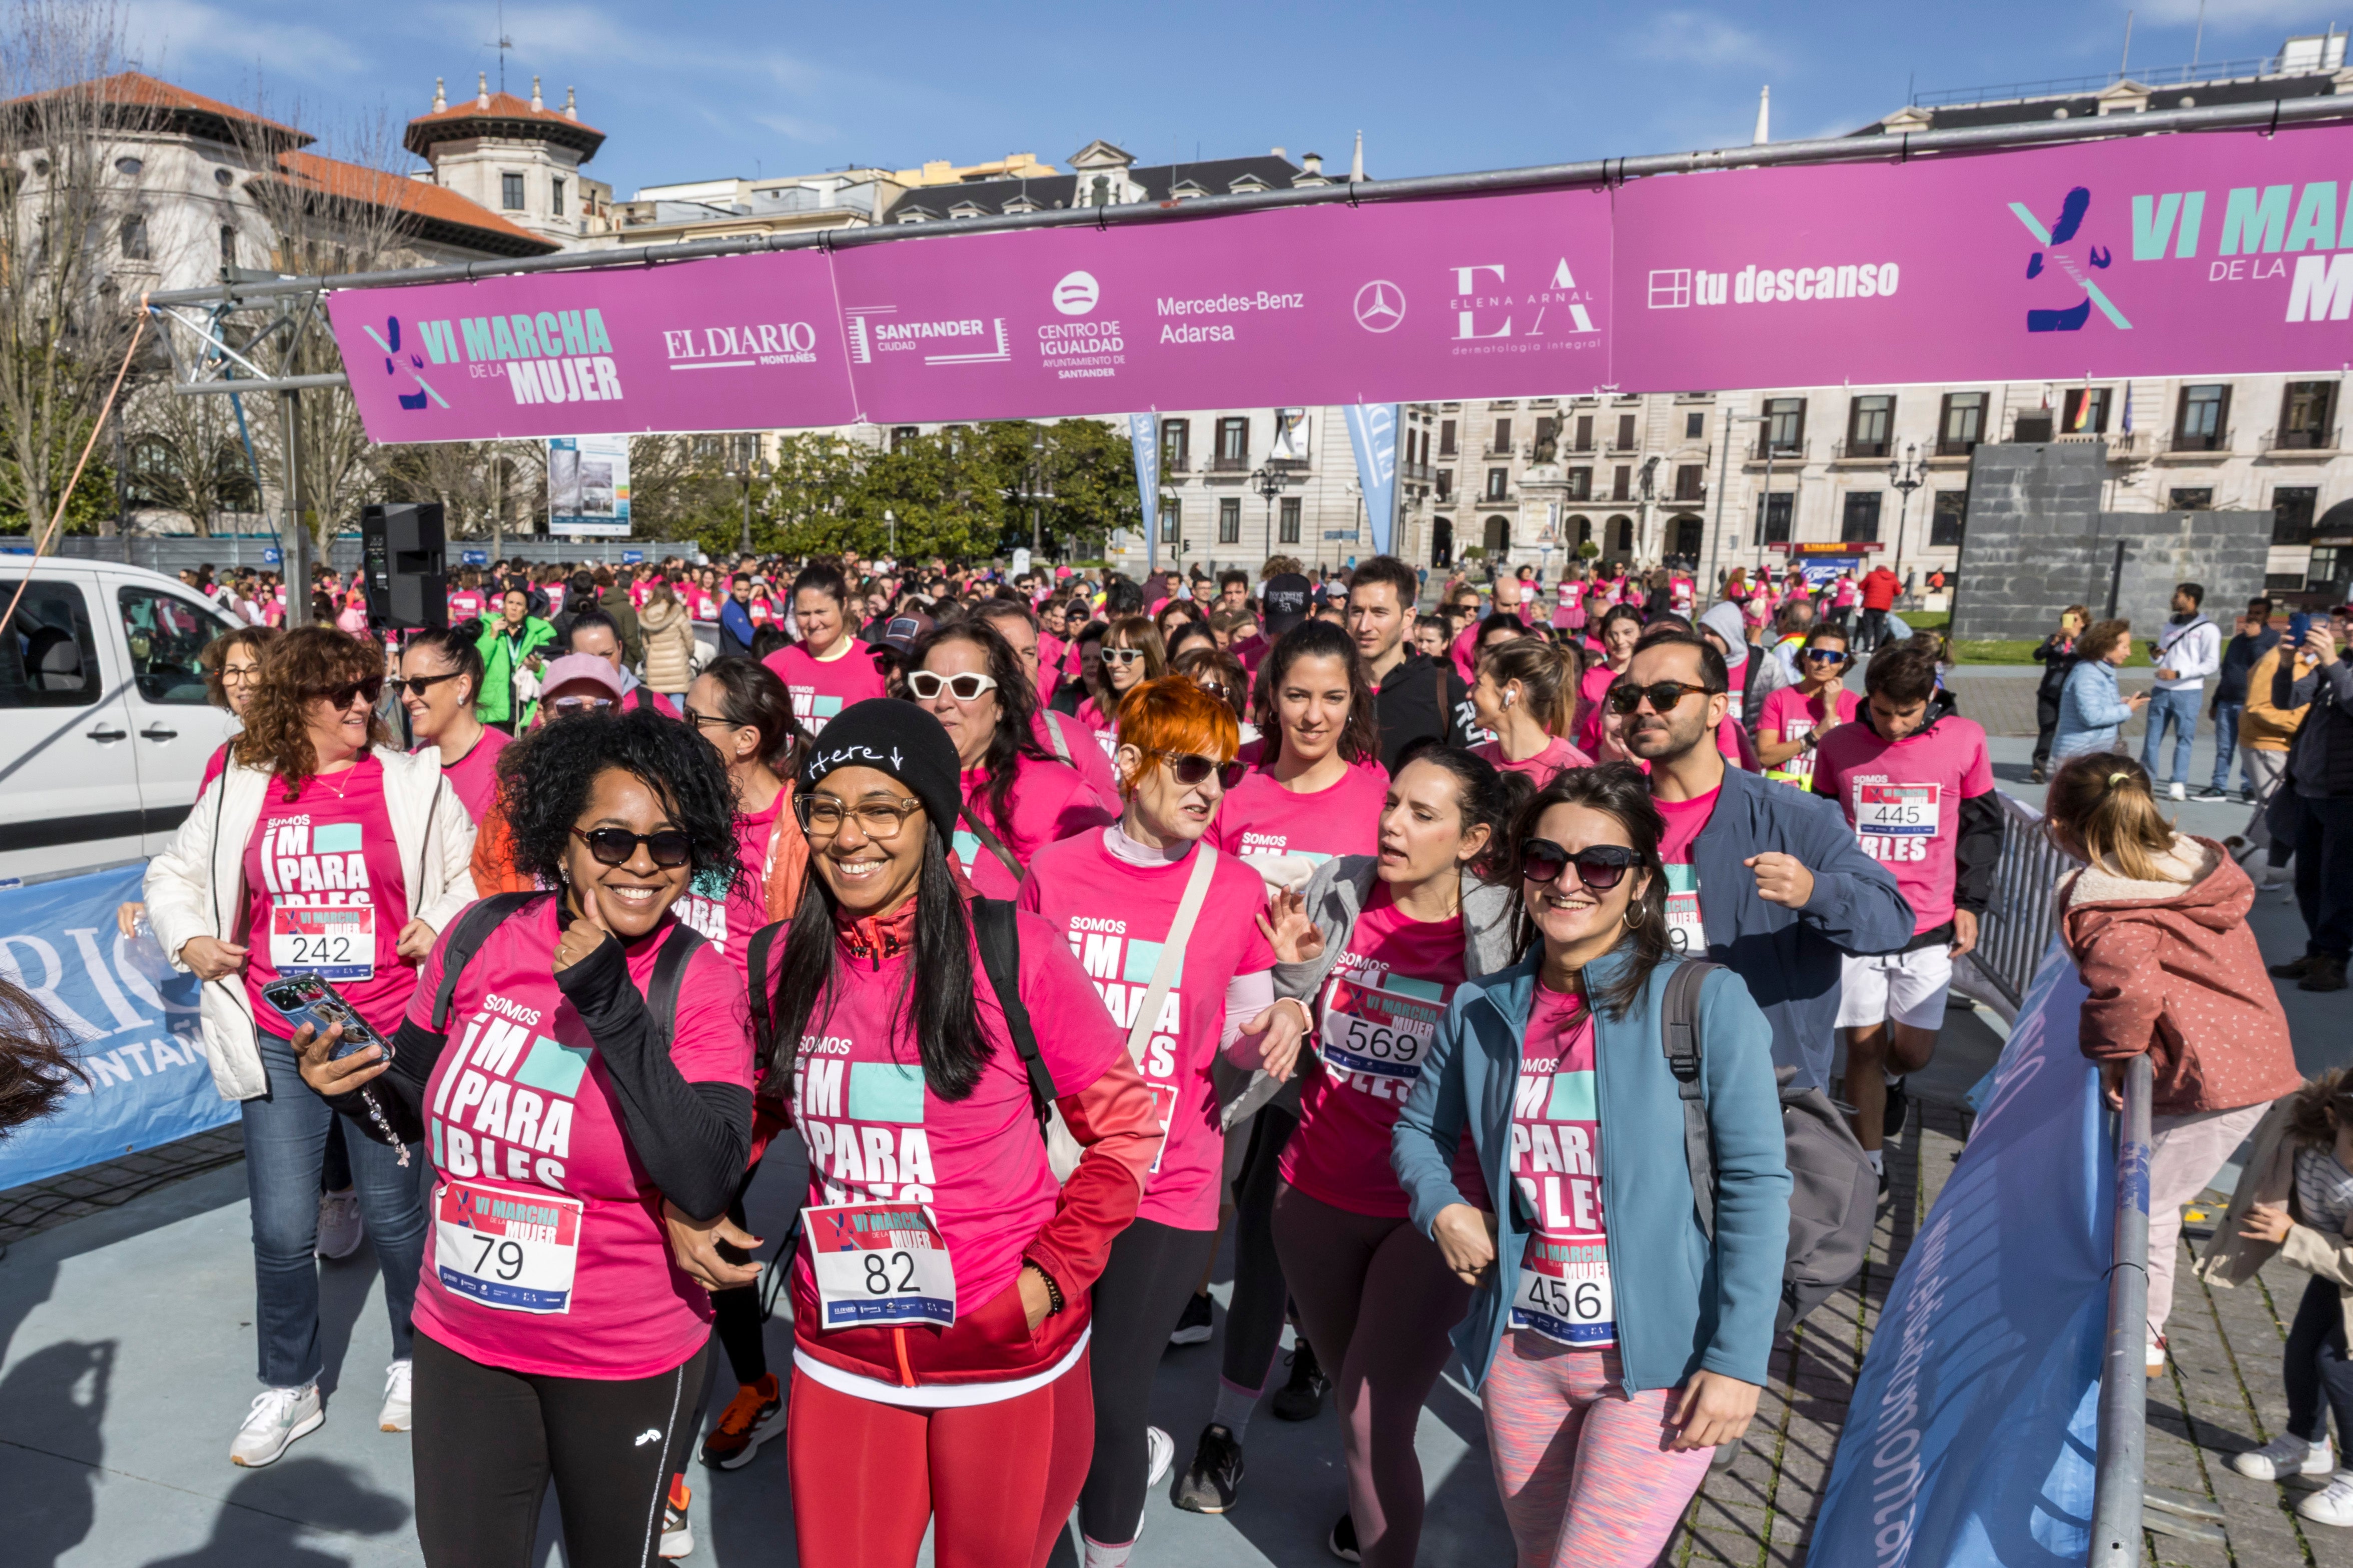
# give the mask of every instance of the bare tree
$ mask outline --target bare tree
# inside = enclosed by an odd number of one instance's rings
[[[227,396],[174,396],[165,376],[149,379],[127,395],[128,406],[121,417],[127,437],[124,490],[132,505],[181,513],[200,537],[216,533],[224,514],[258,512],[262,505],[256,464],[232,400]]]

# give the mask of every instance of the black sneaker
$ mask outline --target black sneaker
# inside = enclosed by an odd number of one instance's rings
[[[1272,1395],[1271,1411],[1279,1418],[1293,1422],[1303,1422],[1314,1419],[1320,1409],[1322,1399],[1330,1387],[1330,1380],[1320,1369],[1311,1346],[1303,1338],[1298,1339],[1289,1359],[1292,1370],[1287,1383]]]
[[[1908,1119],[1909,1106],[1906,1079],[1900,1078],[1885,1085],[1883,1121],[1883,1139],[1895,1139],[1903,1134]]]
[[[2289,961],[2270,965],[2267,972],[2274,978],[2301,980],[2311,972],[2314,963],[2314,956],[2308,953]]]
[[[1333,1555],[1344,1561],[1354,1563],[1361,1562],[1351,1512],[1344,1512],[1334,1527],[1327,1543],[1329,1549]]]
[[[1197,1294],[1188,1299],[1177,1325],[1171,1333],[1169,1342],[1173,1345],[1183,1346],[1208,1342],[1213,1336],[1211,1299],[1206,1294]]]
[[[1224,1426],[1213,1422],[1201,1432],[1192,1463],[1176,1483],[1172,1500],[1177,1509],[1205,1514],[1222,1514],[1234,1506],[1244,1472],[1242,1447]]]
[[[2189,801],[2203,803],[2230,803],[2233,798],[2229,790],[2210,786],[2192,792],[2189,797]]]
[[[2318,954],[2312,957],[2306,972],[2298,983],[2298,989],[2308,992],[2334,992],[2347,989],[2348,984],[2346,959],[2331,954]]]

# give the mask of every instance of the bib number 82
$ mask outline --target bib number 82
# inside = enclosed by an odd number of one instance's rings
[[[862,1284],[867,1293],[877,1297],[911,1291],[914,1286],[915,1263],[912,1255],[903,1249],[886,1254],[869,1253],[862,1256],[863,1276]],[[900,1276],[894,1280],[891,1271],[896,1268]]]

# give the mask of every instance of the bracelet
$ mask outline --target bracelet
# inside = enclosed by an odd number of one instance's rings
[[[1046,1287],[1050,1300],[1050,1316],[1060,1313],[1065,1308],[1065,1300],[1058,1283],[1050,1274],[1033,1259],[1024,1257],[1024,1267],[1035,1271]]]
[[[1276,999],[1276,1003],[1290,1002],[1300,1010],[1302,1031],[1312,1031],[1314,1026],[1313,1014],[1302,999],[1295,997],[1281,997]]]

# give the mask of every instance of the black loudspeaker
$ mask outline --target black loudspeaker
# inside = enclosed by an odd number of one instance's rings
[[[441,629],[448,625],[448,583],[445,562],[444,510],[439,502],[369,505],[363,509],[363,553],[366,599],[371,620],[378,628]]]

